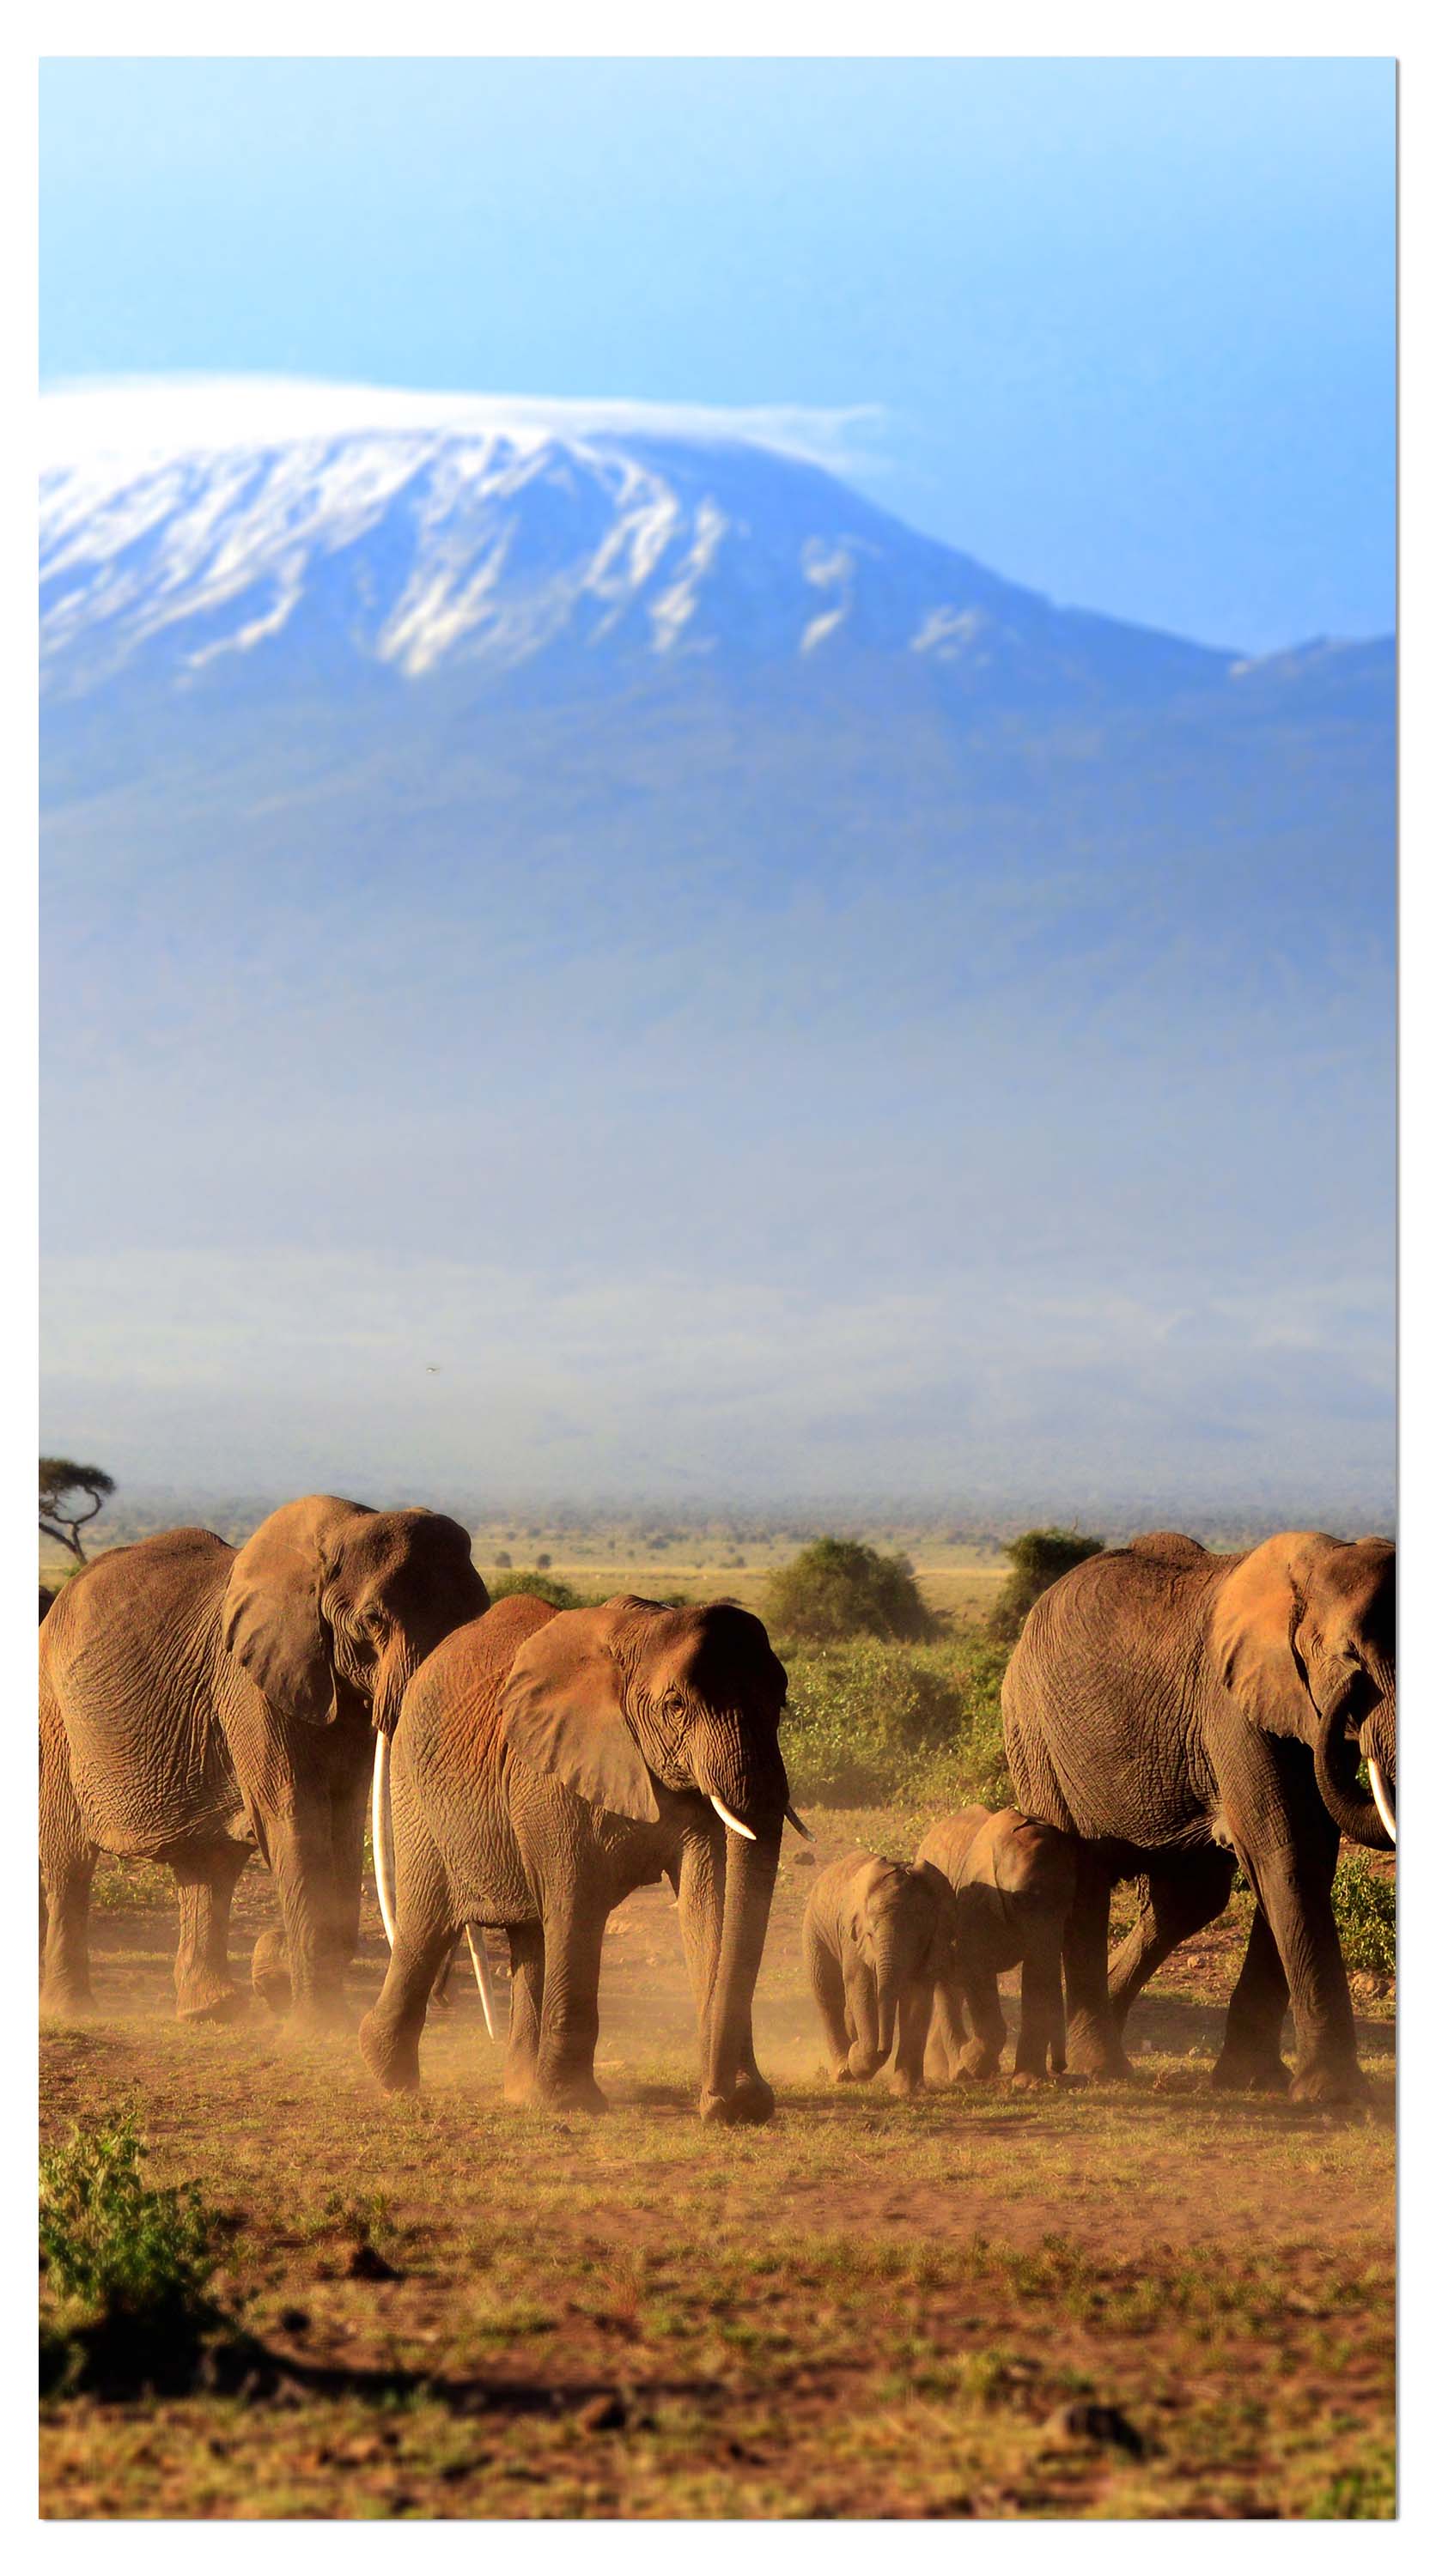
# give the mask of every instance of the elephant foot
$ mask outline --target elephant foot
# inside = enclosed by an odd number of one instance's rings
[[[1135,2072],[1119,2040],[1093,2027],[1070,2024],[1068,2036],[1068,2058],[1074,2070],[1104,2081],[1132,2081]]]
[[[42,1986],[39,2002],[40,2013],[44,2018],[65,2021],[79,2021],[94,2017],[97,2008],[90,1985],[71,1979],[53,1976]]]
[[[1291,2082],[1288,2098],[1294,2103],[1353,2104],[1365,2102],[1369,2097],[1369,2087],[1358,2066],[1332,2067],[1316,2065],[1297,2072]]]
[[[1057,2086],[1068,2089],[1082,2089],[1090,2082],[1088,2076],[1080,2071],[1064,2068],[1053,2070],[1052,2081]]]
[[[591,2116],[602,2116],[610,2110],[609,2101],[591,2074],[578,2074],[547,2081],[535,2081],[527,2096],[527,2108],[553,2116],[575,2113]]]
[[[358,2041],[361,2054],[370,2072],[384,2089],[391,2092],[418,2092],[420,2081],[417,2040],[402,2038],[379,2019],[376,2011],[369,2011],[361,2020],[358,2031]]]
[[[904,2070],[896,2070],[890,2080],[890,2089],[894,2097],[901,2099],[914,2099],[926,2090],[922,2075],[914,2075]]]
[[[964,2079],[987,2082],[997,2074],[1001,2059],[983,2045],[969,2042],[960,2053],[958,2060],[958,2072]]]
[[[835,2084],[849,2084],[855,2081],[846,2057],[829,2068],[831,2081]]]
[[[881,2055],[863,2053],[855,2044],[850,2054],[848,2064],[851,2079],[858,2082],[869,2082],[877,2075],[885,2061]]]
[[[1291,2071],[1279,2056],[1246,2056],[1224,2049],[1211,2070],[1211,2083],[1216,2090],[1287,2093],[1292,2085]]]
[[[251,1962],[251,1982],[255,1992],[265,2007],[277,2017],[288,2013],[293,1998],[287,1951],[283,1934],[272,1930],[262,1934],[256,1943]]]
[[[1040,2072],[1029,2069],[1015,2069],[1010,2079],[1010,2088],[1015,2091],[1029,2091],[1046,2090],[1050,2080],[1045,2071]]]
[[[733,2097],[732,2116],[735,2123],[764,2126],[773,2116],[776,2106],[776,2097],[771,2086],[759,2076],[741,2075]]]
[[[239,2021],[247,2015],[250,1999],[231,1980],[208,1977],[194,1977],[177,1990],[176,2015],[183,2022],[225,2024]]]
[[[326,2039],[351,2034],[355,2026],[354,2010],[341,1995],[321,1994],[299,1998],[292,2006],[286,2025],[289,2034],[299,2040]]]
[[[698,2113],[703,2123],[722,2126],[737,2125],[761,2125],[771,2117],[775,2099],[765,2085],[760,2094],[757,2089],[736,2088],[732,2094],[722,2094],[705,2087],[699,2096]]]

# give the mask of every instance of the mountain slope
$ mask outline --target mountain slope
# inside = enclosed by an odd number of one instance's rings
[[[810,462],[750,443],[522,422],[353,429],[68,461],[46,478],[42,502],[49,1236],[63,1277],[107,1246],[110,1322],[68,1306],[52,1377],[71,1432],[225,1447],[223,1480],[403,1476],[414,1436],[399,1352],[446,1333],[442,1419],[426,1419],[423,1452],[540,1489],[947,1492],[955,1476],[1062,1495],[1181,1488],[1212,1496],[1382,1494],[1388,1485],[1393,709],[1391,646],[1318,643],[1255,662],[1055,606],[898,524]]]

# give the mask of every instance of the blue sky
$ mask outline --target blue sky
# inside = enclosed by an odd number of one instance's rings
[[[850,471],[886,507],[1058,598],[1255,651],[1320,633],[1372,635],[1393,623],[1394,69],[1381,61],[544,62],[178,59],[51,62],[42,73],[41,369],[46,380],[172,371],[255,371],[419,387],[762,406],[879,407]]]

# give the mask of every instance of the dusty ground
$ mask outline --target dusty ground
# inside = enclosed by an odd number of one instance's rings
[[[758,2001],[759,2054],[781,2090],[780,2116],[763,2132],[707,2131],[693,2117],[694,2050],[674,1911],[667,1890],[639,1894],[613,1919],[605,1962],[600,2076],[615,2106],[606,2121],[557,2122],[506,2111],[469,1977],[426,2035],[422,2099],[390,2104],[370,2087],[351,2037],[301,2049],[260,2013],[232,2029],[180,2028],[170,2016],[174,1914],[161,1874],[106,1867],[96,1921],[97,2021],[42,2036],[44,2129],[134,2104],[160,2181],[196,2176],[233,2223],[220,2296],[307,2375],[278,2394],[50,2405],[42,2424],[42,2509],[50,2517],[1388,2515],[1393,2508],[1393,2026],[1391,2001],[1357,1980],[1371,2107],[1348,2115],[1211,2095],[1204,2082],[1245,1924],[1237,1914],[1175,1960],[1133,2020],[1141,2072],[1134,2086],[1014,2095],[1002,2081],[898,2105],[882,2089],[830,2091],[801,1974],[797,1927],[812,1872],[786,1857]],[[819,1861],[851,1841],[910,1851],[921,1820],[816,1813]],[[1084,2398],[1120,2406],[1145,2455],[1054,2428],[1056,2410]],[[382,1975],[383,1938],[371,1909],[350,1986],[356,2018]],[[253,1868],[240,1890],[237,1954],[271,1916],[267,1881]]]

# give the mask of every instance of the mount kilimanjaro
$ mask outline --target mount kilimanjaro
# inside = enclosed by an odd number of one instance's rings
[[[765,1411],[742,1475],[800,1492],[812,1444],[880,1416],[884,1490],[916,1493],[956,1444],[997,1472],[1005,1440],[1047,1438],[1071,1401],[1071,1451],[1109,1481],[1183,1439],[1234,1475],[1271,1406],[1249,1318],[1282,1350],[1277,1372],[1332,1384],[1369,1492],[1385,1486],[1394,814],[1394,648],[1320,640],[1257,659],[1055,605],[893,519],[816,463],[752,439],[494,416],[93,445],[53,464],[40,493],[50,1236],[61,1250],[112,1235],[139,1260],[265,1241],[376,1253],[360,1175],[377,1157],[425,1207],[424,1243],[460,1265],[492,1257],[613,1286],[633,1265],[618,1209],[651,1157],[673,1178],[645,1218],[644,1273],[679,1284],[644,1308],[643,1347],[694,1282],[728,1277],[794,1300],[913,1298],[903,1325],[873,1326],[904,1393]],[[728,1399],[692,1453],[711,1493],[743,1446]],[[372,1103],[364,1148],[320,1114],[341,1079]],[[1122,1354],[1151,1327],[1148,1392],[1128,1387]],[[432,1101],[441,1094],[472,1162],[440,1150]],[[1149,1322],[1082,1325],[1116,1292]],[[1339,1239],[1342,1287],[1316,1292]]]

